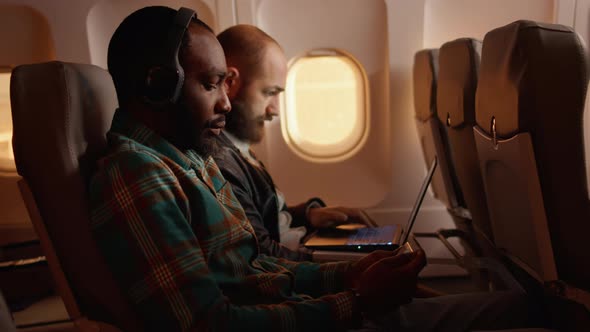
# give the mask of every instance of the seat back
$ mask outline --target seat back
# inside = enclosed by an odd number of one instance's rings
[[[493,238],[486,199],[473,132],[473,127],[475,123],[475,98],[482,45],[480,41],[468,38],[462,38],[443,44],[439,51],[439,68],[437,96],[436,95],[437,113],[439,122],[447,127],[448,139],[452,153],[451,158],[464,199],[472,218],[472,225],[493,241]]]
[[[437,118],[436,103],[438,71],[438,49],[426,49],[415,53],[413,68],[414,104],[417,129],[426,165],[430,165],[435,156],[438,158],[438,166],[433,177],[432,186],[435,197],[445,204],[448,209],[452,211],[458,207],[464,207],[462,195],[457,182],[453,165],[451,160],[446,129]]]
[[[587,54],[580,39],[572,29],[561,25],[542,24],[529,21],[518,21],[491,31],[484,38],[476,102],[476,125],[474,132],[493,230],[495,243],[516,261],[545,281],[559,278],[579,288],[590,290],[590,249],[587,243],[590,230],[590,217],[584,155],[583,115],[587,84]]]
[[[35,225],[59,289],[71,317],[76,320],[82,316],[111,323],[129,330],[136,329],[134,316],[122,296],[95,245],[90,232],[87,196],[87,181],[97,159],[106,149],[106,134],[117,106],[116,96],[111,77],[106,71],[95,66],[57,62],[18,66],[14,69],[11,81],[11,93],[13,128],[13,148],[18,172],[24,179],[21,188],[31,219]],[[65,277],[61,286],[59,281]]]

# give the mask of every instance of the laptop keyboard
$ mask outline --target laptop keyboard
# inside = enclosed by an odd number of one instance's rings
[[[362,228],[358,230],[355,234],[349,236],[347,244],[352,245],[384,244],[391,244],[395,233],[396,227],[394,224],[389,226],[385,226],[374,228]]]

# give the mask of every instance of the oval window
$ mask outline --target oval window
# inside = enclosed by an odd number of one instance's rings
[[[368,134],[368,122],[367,83],[366,76],[362,68],[352,56],[336,50],[314,50],[301,57],[296,58],[289,67],[286,86],[284,112],[281,112],[281,123],[283,134],[288,144],[297,154],[306,159],[318,162],[340,161],[348,158],[361,148]]]

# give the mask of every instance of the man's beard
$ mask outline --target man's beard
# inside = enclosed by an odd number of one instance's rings
[[[226,130],[241,140],[251,143],[258,143],[263,139],[264,133],[264,121],[269,121],[273,117],[264,115],[255,117],[251,117],[254,112],[244,103],[236,100],[232,104],[232,111],[226,115]]]
[[[179,113],[177,119],[178,123],[178,127],[181,132],[181,146],[178,146],[182,149],[194,149],[201,157],[206,158],[217,153],[221,148],[217,142],[215,135],[208,130],[208,127],[198,129],[193,126],[194,122],[190,112],[186,108],[184,104],[180,103]],[[198,134],[195,132],[199,130]]]
[[[218,153],[221,148],[217,140],[213,134],[205,130],[199,137],[196,141],[193,148],[199,155],[205,158],[212,156]]]

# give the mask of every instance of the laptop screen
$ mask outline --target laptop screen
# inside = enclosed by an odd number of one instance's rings
[[[423,182],[410,215],[409,219],[404,230],[404,232],[400,246],[407,242],[419,210],[427,190],[432,179],[434,173],[437,166],[437,157],[435,156],[428,171],[427,175]]]
[[[399,245],[403,245],[407,240],[413,226],[427,189],[432,179],[437,163],[436,158],[431,165],[427,175],[423,182],[404,231],[401,225],[391,225],[372,228],[362,228],[354,229],[353,232],[344,232],[340,228],[336,233],[336,229],[320,229],[313,233],[305,243],[306,247],[311,249],[359,252],[369,252],[377,249],[388,250],[394,249]]]

